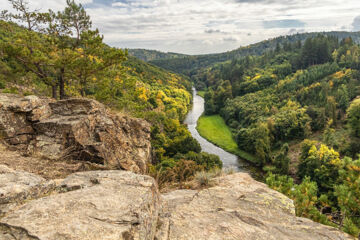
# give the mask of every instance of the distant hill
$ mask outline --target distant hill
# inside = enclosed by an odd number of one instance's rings
[[[133,56],[144,61],[150,61],[164,59],[172,59],[182,57],[186,57],[190,55],[188,55],[175,53],[169,52],[167,53],[159,51],[154,50],[138,49],[128,49],[128,52],[130,56]]]
[[[267,51],[275,49],[278,44],[281,45],[285,44],[292,43],[299,41],[303,42],[310,37],[314,37],[320,34],[328,36],[335,36],[340,40],[348,37],[352,37],[355,43],[360,43],[360,32],[316,32],[312,33],[305,33],[283,36],[272,39],[267,40],[254,44],[223,53],[216,54],[196,55],[192,56],[182,55],[177,55],[177,57],[172,57],[165,59],[158,58],[154,60],[150,60],[151,63],[160,67],[174,72],[183,74],[187,75],[191,75],[196,69],[212,66],[213,64],[252,55],[260,56]],[[142,50],[147,54],[152,51]]]

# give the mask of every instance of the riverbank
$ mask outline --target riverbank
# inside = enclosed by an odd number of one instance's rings
[[[205,97],[205,93],[207,92],[203,91],[197,91],[197,95],[201,96],[203,99]]]
[[[234,154],[243,159],[256,164],[256,157],[239,149],[235,141],[232,136],[232,134],[229,128],[224,121],[221,116],[217,115],[207,116],[203,115],[198,119],[197,126],[197,130],[202,137],[206,139],[210,142],[219,147],[229,152]]]

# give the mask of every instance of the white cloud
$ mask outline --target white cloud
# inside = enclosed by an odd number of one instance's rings
[[[359,15],[360,1],[356,0],[222,0],[92,0],[82,0],[93,21],[93,25],[98,28],[104,35],[106,42],[112,46],[134,48],[147,48],[168,51],[195,54],[226,51],[255,42],[285,34],[308,31],[327,31],[349,29],[360,29],[360,23],[355,23],[354,18]],[[65,6],[65,0],[29,0],[34,8],[59,10]],[[0,0],[0,6],[8,8],[7,0]]]
[[[356,31],[360,31],[360,16],[357,16],[354,20],[352,24],[353,30]]]

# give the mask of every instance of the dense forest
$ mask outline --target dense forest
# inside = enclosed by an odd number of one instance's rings
[[[284,193],[295,200],[297,214],[330,225],[338,226],[348,233],[358,236],[360,232],[360,93],[360,47],[350,37],[342,39],[332,36],[320,34],[309,38],[304,42],[299,41],[279,43],[274,49],[260,56],[248,56],[217,64],[210,68],[200,69],[192,77],[198,89],[205,90],[205,111],[207,115],[220,114],[231,129],[239,148],[255,155],[257,159],[255,163],[268,173],[267,183],[273,188]]]
[[[216,63],[223,62],[247,56],[259,56],[270,50],[274,50],[278,45],[286,45],[290,43],[295,43],[299,41],[303,43],[306,39],[314,37],[320,33],[300,33],[286,36],[282,36],[246,46],[230,51],[224,53],[189,56],[185,55],[169,55],[164,53],[160,54],[160,52],[155,51],[147,50],[129,50],[131,54],[141,59],[150,59],[151,63],[165,69],[178,73],[190,76],[196,73],[199,68],[203,68],[210,67]],[[321,35],[334,36],[340,40],[351,37],[355,43],[360,43],[360,32],[325,32]],[[151,55],[151,59],[147,57]]]
[[[81,4],[77,4],[72,0],[67,0],[67,6],[63,11],[55,13],[51,11],[43,13],[31,10],[22,0],[13,0],[12,4],[17,13],[13,14],[3,12],[1,17],[5,20],[0,22],[0,92],[5,93],[13,93],[27,95],[49,96],[59,100],[71,97],[82,97],[93,98],[122,113],[145,119],[152,123],[152,143],[154,155],[150,173],[162,184],[166,182],[181,182],[194,175],[196,171],[210,170],[214,168],[221,168],[222,164],[217,156],[201,152],[201,148],[199,144],[191,135],[186,126],[181,123],[187,113],[192,101],[191,86],[189,79],[166,71],[128,55],[126,51],[109,47],[103,43],[103,38],[97,30],[92,30],[90,18]]]
[[[143,61],[149,62],[150,61],[162,59],[171,59],[175,58],[186,57],[187,55],[169,52],[166,53],[154,50],[140,49],[128,49],[128,53],[129,55],[137,58]]]

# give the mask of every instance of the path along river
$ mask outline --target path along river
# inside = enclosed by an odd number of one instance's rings
[[[190,110],[184,123],[187,124],[188,128],[192,135],[201,145],[202,151],[217,155],[218,155],[223,163],[223,168],[233,168],[237,171],[246,171],[249,166],[248,164],[240,159],[235,155],[227,152],[220,148],[216,146],[202,137],[201,137],[196,128],[199,117],[203,114],[204,110],[204,99],[197,94],[197,90],[193,89],[193,108]]]

